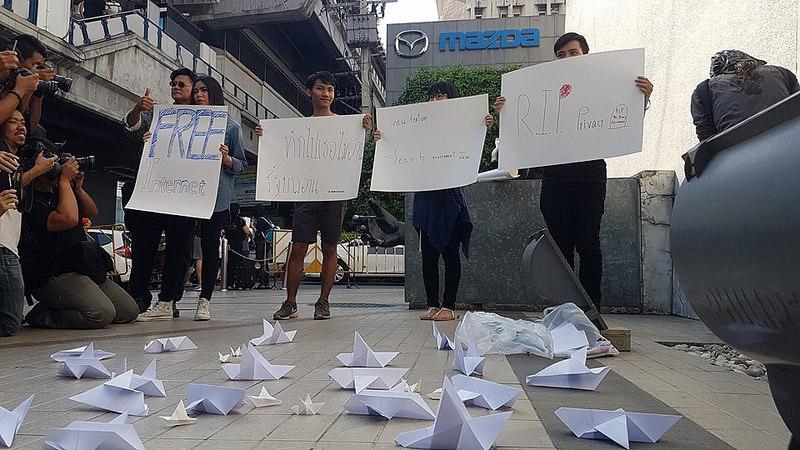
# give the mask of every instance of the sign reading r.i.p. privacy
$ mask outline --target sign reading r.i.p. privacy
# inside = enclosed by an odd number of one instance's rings
[[[200,218],[209,218],[213,212],[219,182],[221,159],[220,147],[224,142],[228,117],[227,108],[223,106],[205,106],[171,105],[156,107],[150,130],[151,138],[145,144],[141,159],[134,192],[125,208],[137,210]]]

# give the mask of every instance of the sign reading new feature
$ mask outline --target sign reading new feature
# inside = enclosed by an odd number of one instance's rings
[[[439,34],[439,52],[450,51],[498,49],[508,49],[522,47],[538,47],[540,43],[540,30],[536,28],[526,28],[522,29],[514,29],[458,32],[454,31],[446,31]],[[404,30],[396,35],[394,44],[396,54],[405,58],[417,58],[426,53],[429,47],[429,38],[422,30]]]

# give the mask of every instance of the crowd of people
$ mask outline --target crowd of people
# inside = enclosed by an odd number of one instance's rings
[[[40,81],[52,80],[56,73],[45,63],[49,52],[34,36],[17,36],[14,44],[0,42],[7,50],[0,52],[0,199],[0,336],[13,335],[24,321],[29,327],[87,329],[137,321],[170,320],[178,317],[177,304],[183,297],[187,271],[193,259],[203,261],[195,267],[200,291],[194,321],[211,320],[211,301],[220,268],[219,239],[224,232],[233,251],[248,254],[247,241],[255,241],[257,260],[267,259],[271,222],[259,214],[250,226],[239,216],[238,205],[231,202],[236,176],[247,168],[240,123],[228,119],[225,141],[219,149],[222,161],[214,211],[208,220],[126,209],[124,222],[131,236],[132,264],[129,281],[124,289],[108,276],[114,267],[109,255],[85,233],[85,223],[98,213],[98,207],[84,187],[86,172],[80,161],[41,138],[46,133],[40,124],[43,97],[37,93]],[[603,159],[546,167],[539,206],[552,236],[569,264],[574,266],[574,253],[579,254],[579,279],[593,302],[601,301],[602,259],[599,234],[606,193],[606,165]],[[691,98],[691,111],[700,141],[715,135],[800,90],[795,74],[738,51],[721,51],[713,57],[709,79],[699,84]],[[461,270],[461,253],[468,258],[472,224],[463,187],[415,194],[411,224],[420,235],[424,284],[429,308],[419,317],[424,320],[454,320]],[[292,244],[286,268],[286,299],[272,317],[281,320],[298,318],[297,296],[308,248],[321,235],[323,257],[320,294],[314,308],[313,319],[330,319],[330,297],[337,267],[337,248],[342,232],[345,201],[296,202],[293,215]],[[169,84],[174,105],[225,105],[223,90],[218,81],[182,67],[171,73]],[[305,84],[315,117],[332,117],[336,79],[326,71],[310,74]],[[143,145],[148,139],[155,101],[149,88],[122,120],[128,136]],[[556,40],[553,50],[557,60],[589,53],[585,37],[569,32]],[[161,236],[166,244],[162,282],[154,302],[149,288]],[[454,83],[441,79],[428,88],[429,102],[459,97]],[[647,111],[654,85],[643,76],[630,81],[644,94],[642,108]],[[379,140],[383,136],[367,113],[362,119],[363,128]],[[445,270],[443,296],[439,296],[439,261],[443,258]],[[129,200],[134,188],[133,180],[123,185],[123,205]],[[36,303],[23,318],[25,296]],[[496,98],[494,112],[502,111],[506,98]],[[491,128],[495,117],[487,114],[484,125]],[[265,271],[261,270],[257,283],[267,284]],[[264,130],[258,127],[255,133],[262,138]]]

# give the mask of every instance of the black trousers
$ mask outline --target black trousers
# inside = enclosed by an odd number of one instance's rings
[[[603,214],[606,191],[606,183],[563,183],[565,184],[544,185],[541,192],[540,207],[549,231],[569,265],[575,270],[574,253],[576,249],[581,260],[578,272],[580,281],[590,298],[599,306],[601,298],[601,284],[603,267],[599,233]]]
[[[159,300],[166,302],[180,301],[182,297],[186,272],[191,260],[191,248],[195,219],[192,218],[125,209],[125,224],[131,235],[132,260],[130,277],[127,288],[128,292],[142,309],[148,308],[152,300],[149,287],[162,234],[166,237],[164,266]],[[124,205],[131,198],[134,182],[128,182],[122,188]]]
[[[460,245],[456,232],[443,252],[438,251],[430,242],[425,232],[420,230],[423,277],[429,307],[455,309],[455,305],[461,276],[461,262],[459,253]],[[445,274],[445,287],[441,306],[439,298],[439,262],[440,256],[444,260]]]
[[[229,210],[226,210],[213,213],[209,219],[199,219],[202,256],[202,284],[200,297],[210,300],[215,286],[221,261],[219,255],[220,235],[225,222],[229,219]]]

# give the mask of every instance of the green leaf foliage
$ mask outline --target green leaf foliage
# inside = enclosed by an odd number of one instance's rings
[[[455,66],[455,67],[436,69],[422,68],[407,78],[405,89],[394,105],[403,105],[428,101],[427,92],[429,86],[439,80],[447,80],[453,83],[462,97],[488,93],[488,110],[494,114],[491,105],[500,94],[502,74],[519,68],[519,66],[512,66],[502,69]],[[402,221],[404,216],[404,194],[371,192],[369,188],[375,149],[375,141],[370,137],[367,142],[365,150],[359,195],[355,200],[350,202],[345,222],[345,229],[353,229],[352,215],[371,215],[366,201],[372,197],[384,208]],[[499,131],[497,118],[495,114],[495,124],[488,130],[484,146],[483,156],[480,167],[481,171],[492,170],[491,155]],[[380,130],[380,123],[375,126]]]

